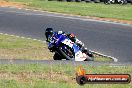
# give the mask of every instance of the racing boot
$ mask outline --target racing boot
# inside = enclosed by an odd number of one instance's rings
[[[94,57],[92,53],[93,52],[91,52],[86,48],[83,47],[82,50],[82,52],[86,54],[90,57]]]

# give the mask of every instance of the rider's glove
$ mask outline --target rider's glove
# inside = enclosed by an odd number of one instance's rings
[[[49,52],[52,52],[54,51],[53,47],[49,47],[47,48],[51,51]]]

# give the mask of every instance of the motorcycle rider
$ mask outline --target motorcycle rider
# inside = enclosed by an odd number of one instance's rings
[[[71,41],[72,39],[72,42],[76,43],[82,51],[82,52],[87,54],[88,56],[93,57],[93,54],[89,51],[88,50],[85,46],[84,48],[84,43],[83,43],[78,39],[76,37],[72,32],[71,34],[67,34],[68,37]]]
[[[87,50],[88,49],[84,47],[84,43],[83,43],[78,39],[76,37],[73,33],[69,34],[64,34],[66,33],[62,31],[54,32],[52,28],[47,28],[45,32],[46,40],[48,42],[54,42],[52,37],[53,37],[57,34],[61,34],[65,35],[73,42],[77,44],[77,45],[82,51],[83,52],[92,57],[91,55],[93,54],[89,54],[91,53]],[[54,51],[54,46],[50,45],[48,45],[48,49],[51,51]]]
[[[50,42],[51,38],[52,37],[54,33],[52,28],[47,28],[45,32],[46,40],[48,42]]]

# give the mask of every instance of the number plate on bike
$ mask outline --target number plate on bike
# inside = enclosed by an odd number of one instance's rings
[[[72,48],[74,43],[70,40],[69,39],[65,39],[62,43],[63,43],[67,45]]]

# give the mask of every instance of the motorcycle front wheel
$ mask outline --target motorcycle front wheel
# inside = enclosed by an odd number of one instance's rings
[[[57,53],[55,53],[53,57],[54,60],[62,60],[62,57]]]
[[[70,47],[66,47],[65,51],[62,47],[59,47],[59,52],[61,53],[64,58],[64,59],[69,60],[74,60],[75,57],[71,48],[70,50]]]

